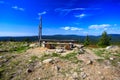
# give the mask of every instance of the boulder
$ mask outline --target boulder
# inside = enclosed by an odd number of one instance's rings
[[[109,46],[105,48],[107,49],[106,50],[118,51],[120,50],[120,48],[117,46]]]

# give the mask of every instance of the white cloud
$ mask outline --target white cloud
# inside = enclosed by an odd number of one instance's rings
[[[66,9],[58,8],[54,10],[57,11],[70,11],[81,10],[85,10],[85,8],[78,8]]]
[[[19,8],[20,11],[24,11],[24,8]]]
[[[86,10],[99,10],[101,8],[76,8],[66,9],[60,8],[56,8],[55,11],[72,11],[83,10],[81,11]]]
[[[79,30],[77,31],[82,30],[84,29],[81,28],[73,27],[68,26],[60,28],[66,30],[76,31]]]
[[[72,11],[74,11],[85,10],[85,8],[75,8],[67,9],[57,8],[56,7],[55,12],[60,12],[60,14],[62,14],[64,16],[71,12]]]
[[[46,14],[48,12],[44,11],[40,13],[38,13],[39,16],[42,15]]]
[[[114,24],[114,26],[117,26],[117,24]]]
[[[71,27],[72,32],[73,31],[78,30],[84,30],[81,28]]]
[[[82,18],[86,16],[86,14],[81,14],[79,15],[75,15],[75,17],[80,18]]]
[[[90,24],[89,29],[94,29],[98,30],[99,29],[104,29],[105,30],[112,25],[108,24],[102,24],[100,25],[91,25]]]
[[[66,15],[72,11],[84,11],[89,10],[87,11],[92,10],[99,10],[101,8],[72,8],[68,9],[62,8],[57,8],[56,7],[55,12],[60,12],[60,14],[65,15]]]
[[[68,26],[64,27],[61,28],[65,30],[70,30],[70,27]]]
[[[12,6],[13,9],[21,11],[24,11],[24,8],[21,8],[17,6]]]

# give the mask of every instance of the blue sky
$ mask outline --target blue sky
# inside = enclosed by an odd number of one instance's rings
[[[105,30],[110,34],[120,34],[120,1],[118,0],[0,0],[0,36],[33,36],[38,34],[39,17],[42,16],[43,20],[43,35],[57,35],[55,34],[70,35],[72,34],[77,35],[87,35],[85,34],[94,35],[99,35]]]

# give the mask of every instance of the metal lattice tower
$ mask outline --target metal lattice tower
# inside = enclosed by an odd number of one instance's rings
[[[41,46],[42,34],[42,16],[40,16],[40,20],[39,29],[38,40],[39,38],[39,45]]]

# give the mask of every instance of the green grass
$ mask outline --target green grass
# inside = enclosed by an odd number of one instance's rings
[[[104,54],[104,50],[96,50],[94,51],[96,55],[102,57],[102,54]]]
[[[36,56],[31,56],[31,60],[34,61],[38,59],[40,59]]]
[[[5,69],[1,67],[0,70],[0,76],[2,73]]]
[[[49,54],[44,53],[44,55],[39,59],[42,61],[48,58],[57,57],[61,58],[60,57],[60,54],[55,53]]]
[[[96,61],[100,63],[101,63],[105,60],[103,59],[97,59]]]
[[[73,52],[71,53],[70,53],[65,56],[60,56],[61,60],[62,59],[68,60],[74,63],[78,63],[83,61],[77,59],[76,55],[78,54],[74,52]]]
[[[54,53],[52,53],[51,57],[60,57],[60,54]]]
[[[78,54],[74,52],[73,52],[71,53],[70,53],[65,56],[60,56],[62,55],[55,53],[49,54],[45,54],[39,59],[42,61],[49,58],[57,57],[61,59],[68,60],[74,63],[76,63],[81,62],[81,61],[77,59],[76,55]]]
[[[4,51],[7,51],[12,53],[16,52],[14,53],[20,53],[25,52],[28,48],[29,50],[29,46],[25,46],[25,44],[28,45],[30,43],[22,42],[0,42],[1,46],[0,44],[0,48]]]

